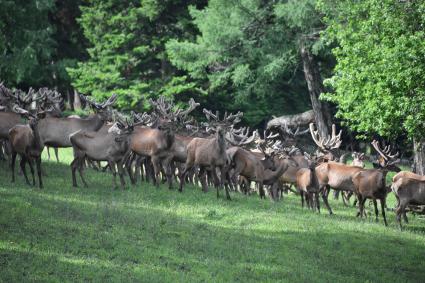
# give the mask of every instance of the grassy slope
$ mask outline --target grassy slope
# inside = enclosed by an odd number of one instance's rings
[[[262,200],[255,196],[248,197],[232,193],[233,201],[217,200],[212,189],[207,195],[196,188],[188,188],[183,194],[163,188],[157,189],[144,183],[123,191],[112,191],[110,174],[86,171],[90,188],[73,189],[70,185],[70,170],[68,165],[43,162],[49,176],[45,178],[45,187],[43,191],[25,186],[22,176],[18,176],[16,185],[9,182],[9,172],[4,162],[0,162],[0,281],[15,282],[24,280],[73,281],[102,281],[109,280],[158,282],[163,281],[181,282],[196,281],[270,281],[281,280],[289,282],[334,281],[352,282],[356,281],[389,282],[413,281],[420,282],[425,278],[425,222],[417,217],[410,217],[411,221],[406,231],[401,232],[396,228],[393,212],[388,212],[390,227],[386,228],[381,222],[375,223],[372,216],[363,221],[355,218],[355,209],[343,207],[339,202],[330,202],[336,215],[330,216],[324,211],[320,215],[300,208],[299,198],[291,195],[282,202],[274,203]],[[62,150],[60,154],[65,163],[69,163],[72,152]]]

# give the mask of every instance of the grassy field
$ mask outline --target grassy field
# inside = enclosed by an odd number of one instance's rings
[[[423,282],[425,278],[425,222],[422,218],[410,216],[411,222],[402,233],[397,228],[393,212],[387,212],[390,227],[384,227],[382,221],[375,223],[373,216],[361,221],[355,217],[356,209],[344,207],[340,202],[330,201],[336,215],[329,216],[324,209],[321,214],[301,209],[299,198],[291,194],[278,203],[233,193],[233,200],[216,199],[214,189],[205,194],[198,188],[188,188],[182,193],[170,191],[164,187],[157,189],[145,183],[134,186],[124,191],[112,189],[111,175],[87,170],[88,189],[71,187],[70,150],[62,150],[59,154],[64,163],[46,162],[42,163],[47,173],[44,190],[26,186],[22,176],[17,176],[17,184],[11,184],[9,170],[4,162],[0,162],[0,281],[7,282],[34,281],[93,281],[97,282],[116,281],[131,282],[251,282],[256,281],[315,282]],[[389,207],[393,206],[394,198],[390,196]]]

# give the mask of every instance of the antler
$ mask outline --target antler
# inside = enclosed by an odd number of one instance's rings
[[[143,114],[132,112],[131,111],[132,118],[133,116],[134,126],[141,125],[145,125],[147,126],[153,123],[153,117],[147,113],[145,111]]]
[[[149,100],[150,104],[154,107],[156,112],[162,116],[164,118],[172,118],[171,111],[174,105],[170,102],[168,100],[167,102],[164,96],[160,96],[156,101],[152,99]]]
[[[250,130],[249,127],[245,128],[246,127],[236,130],[231,130],[225,137],[228,142],[235,146],[241,146],[251,144],[258,136],[258,131],[253,131],[252,135],[250,137],[249,134]]]
[[[185,110],[178,109],[175,113],[176,116],[180,118],[184,118],[188,116],[187,115],[196,109],[200,104],[201,103],[196,103],[194,99],[192,97],[189,101],[189,107]]]
[[[332,135],[330,136],[324,137],[320,136],[319,131],[315,129],[314,123],[310,123],[309,128],[312,137],[317,146],[323,150],[326,151],[339,148],[342,142],[341,137],[342,133],[341,129],[337,136],[336,134],[336,127],[334,123],[332,126]]]
[[[398,158],[399,152],[394,153],[396,154],[391,154],[391,146],[387,146],[383,149],[381,149],[378,141],[377,140],[373,140],[371,144],[375,149],[382,157],[387,163],[388,161],[388,165],[397,163],[400,160],[395,158]]]

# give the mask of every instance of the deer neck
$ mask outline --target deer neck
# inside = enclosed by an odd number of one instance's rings
[[[100,114],[96,113],[90,120],[93,126],[93,130],[96,131],[97,131],[102,127],[105,122],[104,118],[103,120]]]
[[[226,151],[226,143],[223,135],[219,135],[219,133],[216,137],[216,144],[219,151],[221,153]]]
[[[281,162],[281,163],[275,171],[267,170],[267,172],[269,172],[268,176],[266,176],[265,180],[269,182],[273,182],[277,180],[287,168],[288,166],[285,162]]]
[[[34,138],[33,145],[33,147],[41,149],[43,146],[41,142],[41,139],[40,134],[38,128],[38,123],[37,123],[33,125],[30,125],[30,127],[32,130]]]

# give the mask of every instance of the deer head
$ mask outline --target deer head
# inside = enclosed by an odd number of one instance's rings
[[[401,159],[398,159],[399,152],[398,152],[391,154],[391,146],[386,146],[383,148],[381,148],[378,141],[373,139],[372,143],[371,143],[375,150],[379,153],[378,164],[380,168],[387,169],[391,171],[395,171],[397,172],[401,171],[395,164],[399,163]]]
[[[93,110],[94,111],[102,117],[102,120],[109,121],[110,121],[112,117],[112,113],[108,108],[116,103],[117,96],[115,93],[104,102],[102,103],[98,103],[93,100],[89,99],[87,96],[80,94],[80,96],[81,100],[85,101]]]
[[[319,131],[315,129],[314,123],[310,123],[309,128],[312,137],[314,142],[315,142],[322,154],[326,156],[327,159],[332,160],[336,159],[336,150],[338,150],[341,145],[342,141],[341,139],[342,131],[341,129],[337,136],[336,131],[336,127],[334,123],[332,126],[332,132],[331,136],[325,136],[327,137],[320,136]]]

